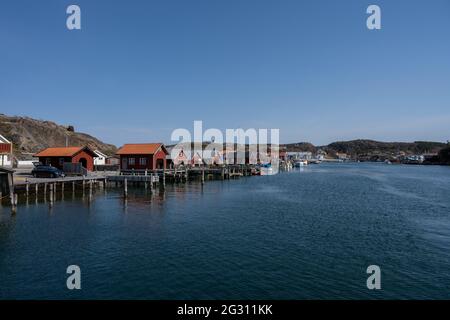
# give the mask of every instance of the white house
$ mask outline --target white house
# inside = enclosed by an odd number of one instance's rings
[[[97,155],[96,156],[94,159],[94,165],[105,165],[106,163],[106,161],[107,155],[104,154],[98,150],[96,150],[93,152]]]
[[[12,164],[12,143],[4,137],[5,136],[0,135],[0,166],[11,166]]]

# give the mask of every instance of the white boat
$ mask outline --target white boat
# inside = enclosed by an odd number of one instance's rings
[[[308,161],[306,160],[297,160],[296,162],[295,160],[294,166],[297,167],[301,167],[306,166],[308,165]]]
[[[260,167],[260,175],[273,175],[274,173],[273,174],[273,169],[271,165],[272,164],[265,164]]]

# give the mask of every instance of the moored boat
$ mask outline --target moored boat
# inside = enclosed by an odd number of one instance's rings
[[[273,169],[270,163],[266,164],[265,164],[260,167],[260,175],[273,175],[274,173],[273,174]]]
[[[294,162],[294,166],[297,167],[301,167],[306,166],[308,165],[308,161],[306,160],[297,160]]]

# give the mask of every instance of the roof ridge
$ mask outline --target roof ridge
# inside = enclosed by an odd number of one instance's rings
[[[153,143],[131,143],[125,144],[119,148],[116,154],[153,154],[157,152],[162,148],[165,148],[163,143],[161,142],[155,142]]]
[[[150,142],[146,143],[127,143],[123,145],[141,145],[156,144],[164,144],[161,142]]]
[[[72,156],[84,150],[87,150],[94,154],[94,152],[87,146],[72,146],[70,147],[48,147],[34,154],[34,156],[40,157],[41,156],[49,156],[47,157],[56,156]],[[53,152],[61,152],[60,154],[56,153],[56,154]]]
[[[48,147],[44,149],[49,149],[54,148],[52,149],[58,148],[62,148],[60,149],[65,148],[86,148],[83,146],[69,146],[65,147]]]

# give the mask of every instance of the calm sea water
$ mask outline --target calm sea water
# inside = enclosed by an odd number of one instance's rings
[[[68,193],[50,209],[48,203],[39,202],[20,205],[16,214],[12,215],[8,207],[0,208],[0,298],[51,299],[62,298],[181,299],[361,299],[450,298],[450,167],[406,166],[375,164],[323,164],[273,176],[244,178],[237,180],[207,182],[203,188],[197,183],[169,185],[164,193],[146,194],[145,190],[130,190],[130,198],[125,204],[118,189],[96,192],[92,203],[78,195],[73,198]],[[382,291],[369,291],[366,286],[366,267],[372,264],[380,265],[382,273]],[[82,274],[81,291],[66,290],[66,267],[72,264],[80,265]]]

